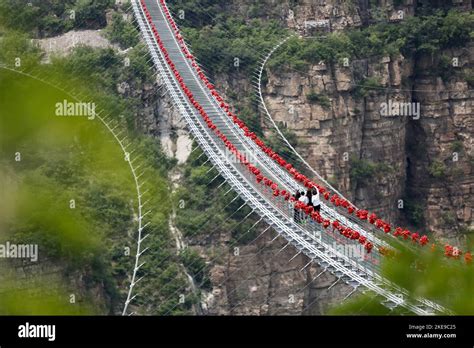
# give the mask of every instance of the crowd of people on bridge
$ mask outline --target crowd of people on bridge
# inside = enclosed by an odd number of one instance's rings
[[[310,208],[310,213],[314,211],[319,213],[321,210],[321,204],[319,190],[315,187],[307,190],[306,193],[303,191],[298,191],[293,195],[295,202],[299,202],[303,205]],[[296,205],[294,208],[294,222],[306,222],[308,219],[308,215],[304,212],[296,208]]]

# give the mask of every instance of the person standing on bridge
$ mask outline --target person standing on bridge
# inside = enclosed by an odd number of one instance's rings
[[[313,205],[315,211],[320,212],[321,208],[320,194],[318,188],[314,187],[313,186],[312,193],[312,201],[311,199],[312,207]]]
[[[306,197],[308,198],[308,205],[312,205],[312,193],[310,189],[308,189],[306,193]]]
[[[298,200],[304,204],[304,205],[308,205],[310,202],[310,200],[307,194],[303,191],[300,192],[300,197]],[[306,215],[304,212],[304,210],[301,210],[300,213],[300,221],[302,222],[306,222]]]
[[[308,200],[307,206],[308,206],[307,210],[306,208],[305,221],[311,223],[312,221],[313,220],[309,218],[309,216],[312,212],[313,211],[312,200],[312,193],[310,189],[308,189],[306,193],[306,196]]]
[[[299,210],[294,207],[294,221],[298,223],[300,222],[300,214]],[[301,197],[301,195],[299,191],[298,191],[292,196],[295,198],[295,202],[298,202]]]

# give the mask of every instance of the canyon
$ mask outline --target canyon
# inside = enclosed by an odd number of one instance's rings
[[[474,50],[473,44],[462,48],[443,51],[436,56],[422,55],[413,59],[399,55],[369,57],[340,64],[322,62],[310,65],[307,69],[266,69],[263,93],[266,106],[277,123],[297,139],[296,149],[314,169],[358,206],[371,210],[393,223],[409,227],[424,233],[429,231],[438,239],[458,245],[465,245],[473,230],[472,213],[474,206],[472,89],[465,76],[471,74]],[[272,231],[258,225],[256,240],[251,243],[240,243],[237,250],[232,247],[232,231],[210,225],[198,235],[190,236],[176,225],[174,211],[168,223],[176,239],[175,254],[185,247],[197,252],[205,262],[210,285],[198,289],[190,271],[181,263],[178,270],[188,279],[188,291],[199,296],[199,305],[192,306],[189,314],[234,315],[325,315],[331,305],[340,303],[352,293],[352,289],[296,251]],[[307,38],[331,32],[364,27],[383,19],[394,23],[416,15],[425,1],[405,0],[357,1],[324,0],[272,1],[233,0],[222,6],[221,10],[244,17],[249,13],[264,20],[275,20],[297,34]],[[135,115],[134,123],[143,133],[159,139],[165,155],[177,159],[171,175],[173,190],[181,185],[192,150],[192,140],[179,113],[172,105],[159,79],[134,88],[117,81],[117,90],[124,96],[132,95],[142,102]],[[117,47],[106,40],[100,32],[87,30],[68,33],[61,37],[40,40],[41,46],[49,53],[56,52],[69,53],[74,45],[81,44],[97,47]],[[242,100],[255,93],[250,76],[239,72],[232,74],[215,74],[214,79],[218,89],[225,95]],[[395,103],[413,103],[420,106],[419,117],[386,116],[381,113],[382,106]],[[272,137],[272,129],[261,112],[255,107],[255,122],[267,137]],[[452,6],[464,11],[472,11],[471,1],[457,1]],[[377,79],[377,86],[360,93],[366,79]],[[442,57],[449,57],[451,76],[441,69]],[[155,314],[151,305],[134,308],[141,314]],[[362,174],[353,172],[355,167],[362,169]],[[438,1],[434,6],[442,6],[444,2]]]
[[[472,70],[473,46],[440,53],[438,57],[424,56],[409,60],[401,55],[376,57],[350,62],[348,67],[324,63],[310,66],[308,71],[267,69],[267,81],[264,87],[264,100],[273,118],[287,130],[295,134],[298,141],[297,150],[317,171],[358,206],[371,210],[391,221],[424,232],[431,231],[435,237],[443,241],[464,245],[468,234],[472,233],[472,210],[474,206],[472,90],[462,75]],[[209,314],[241,314],[262,315],[285,314],[324,314],[329,306],[342,300],[352,290],[314,265],[300,271],[309,261],[301,256],[291,259],[297,252],[290,247],[279,253],[285,243],[268,232],[254,244],[242,246],[238,257],[229,252],[225,262],[215,264],[208,256],[214,248],[224,248],[230,237],[225,231],[221,231],[218,238],[196,238],[188,244],[209,261],[210,276],[213,287],[207,298],[206,308]],[[284,1],[275,6],[263,0],[258,6],[264,16],[282,21],[302,35],[308,35],[307,22],[328,20],[332,31],[368,25],[380,11],[370,11],[368,1],[302,1],[295,5]],[[237,74],[230,76],[218,75],[215,82],[223,92],[233,91],[244,96],[253,92],[249,77]],[[420,117],[384,117],[380,111],[383,103],[420,103]],[[410,0],[396,6],[390,1],[382,1],[381,7],[390,21],[397,21],[416,14],[416,4]],[[456,60],[456,76],[444,77],[436,68],[442,54]],[[366,178],[351,176],[352,159],[359,163],[375,165],[376,170]],[[376,78],[379,85],[360,98],[355,91],[364,78]],[[228,6],[228,11],[248,11],[253,2],[233,1]],[[309,93],[326,96],[329,106],[307,101]],[[261,113],[260,123],[266,135],[272,134]],[[471,10],[470,3],[465,1],[456,5],[463,10]]]

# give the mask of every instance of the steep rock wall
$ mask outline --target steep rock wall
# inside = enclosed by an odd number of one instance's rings
[[[392,60],[388,56],[383,58],[353,62],[353,68],[331,65],[320,65],[312,66],[307,73],[289,71],[276,75],[270,73],[266,91],[265,100],[270,112],[276,121],[282,123],[297,135],[302,156],[322,175],[348,195],[355,204],[375,210],[392,219],[399,217],[396,203],[403,195],[406,170],[404,151],[406,118],[384,117],[380,116],[380,105],[389,99],[398,100],[410,100],[410,93],[396,90],[407,88],[402,86],[402,76],[412,70],[411,63],[400,57]],[[377,172],[369,183],[362,180],[358,181],[351,178],[351,162],[353,158],[368,160],[383,165],[384,169]],[[358,97],[355,91],[362,84],[357,74],[379,78],[381,90],[370,91],[367,97]],[[308,96],[311,92],[324,96],[329,101],[329,105],[308,101]],[[382,88],[393,88],[393,92],[386,94]]]

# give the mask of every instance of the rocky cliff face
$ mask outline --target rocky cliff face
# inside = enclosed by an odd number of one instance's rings
[[[270,74],[265,99],[268,107],[277,122],[281,122],[296,133],[301,144],[299,150],[312,166],[344,192],[357,205],[374,210],[392,221],[403,223],[407,211],[406,199],[416,201],[417,207],[409,207],[423,211],[418,226],[434,232],[438,236],[453,240],[462,237],[460,232],[472,228],[472,191],[474,183],[472,176],[472,92],[463,77],[471,70],[472,46],[461,50],[442,53],[452,59],[458,58],[458,66],[453,68],[453,76],[445,80],[434,71],[439,62],[431,57],[423,57],[416,61],[408,60],[400,56],[394,60],[388,57],[354,62],[351,69],[338,66],[319,65],[311,67],[306,75],[292,71],[276,75]],[[351,177],[352,159],[367,160],[376,164],[376,172],[370,178],[370,182]],[[371,78],[377,78],[379,86],[363,98],[357,97],[357,71]],[[384,106],[395,107],[408,102],[413,109],[411,114],[384,114]],[[309,103],[307,97],[311,91],[328,97],[329,105],[325,106]]]
[[[383,118],[380,114],[380,105],[389,99],[402,100],[409,98],[406,92],[395,92],[402,87],[402,74],[411,71],[411,64],[400,57],[394,60],[385,57],[379,60],[369,60],[352,62],[353,68],[339,66],[323,65],[312,66],[307,73],[286,72],[277,76],[270,74],[267,86],[265,101],[275,121],[283,123],[289,129],[295,132],[300,144],[299,148],[304,158],[308,160],[311,166],[349,196],[356,205],[370,207],[393,219],[397,215],[396,202],[403,194],[406,173],[404,152],[405,126],[409,119],[392,117]],[[352,159],[364,159],[383,164],[386,169],[376,174],[380,179],[368,186],[366,182],[353,182],[350,177]],[[365,75],[379,78],[381,88],[392,87],[394,92],[387,94],[376,91],[371,93],[365,98],[356,96],[355,90],[360,84],[355,75],[356,70]],[[311,92],[328,99],[327,105],[307,100]]]
[[[314,314],[323,314],[329,305],[334,303],[350,293],[351,289],[344,284],[336,283],[336,278],[332,275],[323,271],[319,266],[309,265],[309,259],[301,254],[291,246],[287,245],[287,241],[279,237],[269,229],[267,232],[259,231],[260,237],[255,241],[247,245],[239,246],[238,249],[225,247],[229,241],[229,234],[224,230],[214,243],[194,243],[190,245],[208,260],[211,285],[212,289],[208,292],[204,292],[202,299],[205,313],[215,315],[298,315],[303,313]],[[212,256],[217,254],[222,255],[215,260]]]
[[[225,5],[225,10],[249,15],[275,19],[282,21],[286,26],[303,34],[310,35],[320,32],[326,32],[364,25],[375,19],[382,17],[395,21],[414,14],[415,10],[415,0],[400,1],[386,0],[375,1],[363,0],[350,0],[346,1],[336,0],[305,0],[295,1],[289,0],[279,1],[265,0],[257,2],[250,0],[234,0]]]
[[[424,219],[428,228],[438,236],[462,245],[467,235],[473,228],[472,211],[474,207],[473,146],[474,127],[473,122],[473,93],[472,88],[463,77],[471,72],[474,55],[474,45],[461,49],[442,53],[458,60],[449,76],[444,78],[432,72],[432,67],[436,60],[431,57],[424,57],[417,62],[417,75],[414,81],[413,99],[420,102],[422,116],[418,123],[412,123],[408,129],[411,136],[407,153],[409,162],[408,175],[409,190],[424,204]]]
[[[178,164],[185,163],[191,151],[192,141],[186,129],[186,125],[184,119],[180,117],[179,113],[173,106],[169,97],[159,78],[156,83],[147,85],[141,90],[132,92],[140,96],[143,102],[143,106],[140,110],[140,114],[137,117],[137,126],[142,129],[147,133],[159,138],[164,152],[168,157],[175,158]]]

